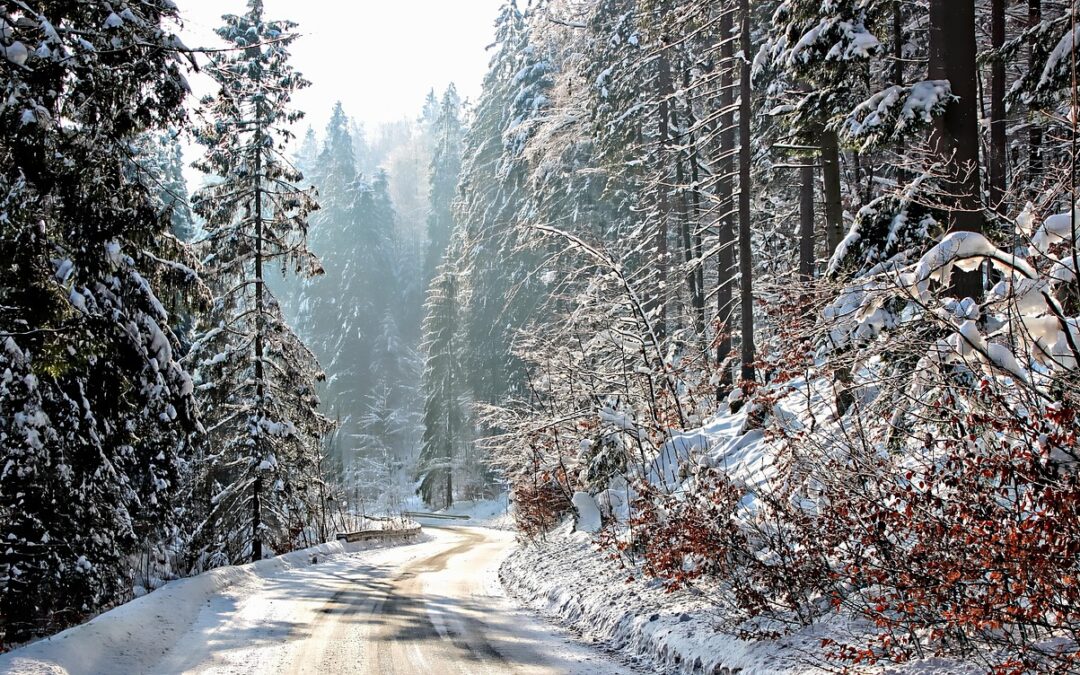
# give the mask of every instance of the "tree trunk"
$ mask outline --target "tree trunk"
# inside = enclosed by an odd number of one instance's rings
[[[455,409],[458,403],[454,375],[455,365],[453,355],[455,356],[454,335],[451,331],[448,341],[448,354],[452,355],[448,361],[446,415],[447,436],[446,445],[446,476],[445,485],[447,510],[453,506],[453,495],[452,468],[455,443]],[[452,311],[457,314],[456,273],[448,279],[448,293],[451,298]]]
[[[892,55],[893,59],[891,77],[893,84],[899,86],[904,85],[904,59],[903,50],[904,46],[903,13],[902,0],[894,0],[892,16]]]
[[[904,16],[902,4],[903,0],[895,0],[893,4],[892,21],[892,56],[893,60],[891,76],[892,84],[896,86],[903,86],[905,82],[904,43]],[[896,179],[898,184],[907,183],[907,171],[899,164],[896,168]],[[895,151],[898,158],[903,158],[905,153],[904,140],[896,140]]]
[[[702,243],[699,224],[700,214],[698,152],[694,129],[696,123],[692,99],[686,98],[687,118],[686,124],[687,130],[685,161],[690,173],[690,187],[685,186],[686,173],[683,167],[683,152],[677,159],[677,182],[681,190],[680,201],[683,242],[687,267],[686,278],[693,314],[695,333],[702,345],[705,359],[709,358],[705,334],[706,329],[704,284],[702,260]],[[682,72],[683,90],[690,91],[690,72],[685,67]],[[673,110],[672,120],[678,128],[678,119],[677,110]]]
[[[262,527],[260,502],[262,485],[261,464],[263,460],[262,423],[265,413],[265,377],[263,360],[264,354],[264,340],[263,253],[262,183],[263,119],[261,104],[256,110],[255,163],[254,177],[255,183],[254,205],[255,237],[254,267],[255,285],[255,326],[254,347],[256,392],[255,413],[256,418],[254,451],[257,476],[253,486],[252,561],[262,560],[262,544],[261,535]]]
[[[754,343],[753,270],[752,266],[751,187],[751,67],[750,56],[752,52],[750,0],[740,0],[741,23],[740,90],[739,128],[740,140],[739,223],[739,255],[741,310],[741,372],[743,380],[754,380],[756,352]]]
[[[815,253],[814,230],[815,223],[814,200],[814,189],[815,173],[810,157],[805,157],[805,163],[800,170],[800,231],[799,254],[799,278],[804,283],[808,283],[814,278],[815,268]]]
[[[669,61],[666,53],[662,51],[657,59],[659,96],[658,109],[658,144],[657,153],[659,172],[656,196],[658,219],[655,240],[655,269],[653,286],[650,290],[655,296],[650,309],[655,316],[655,329],[657,337],[661,341],[666,337],[667,331],[666,283],[668,274],[668,233],[671,208],[667,167],[667,156],[670,146],[670,133],[671,97],[673,90]]]
[[[975,0],[930,0],[930,42],[929,79],[949,80],[953,94],[959,98],[949,105],[943,117],[938,120],[931,141],[934,152],[945,167],[945,188],[951,199],[948,221],[948,232],[982,232],[983,219],[980,192],[981,181],[979,159],[979,121],[977,109],[977,82],[975,18]],[[961,297],[980,298],[982,291],[982,274],[978,270],[971,272],[954,272],[952,289]]]
[[[1032,122],[1029,128],[1028,149],[1029,174],[1027,182],[1033,192],[1038,191],[1037,183],[1043,172],[1042,148],[1043,142],[1043,131],[1041,125]],[[1041,0],[1029,0],[1029,11],[1028,22],[1029,28],[1039,25],[1042,20],[1042,9]],[[1029,68],[1035,69],[1042,60],[1041,48],[1033,41],[1029,55]]]
[[[262,525],[261,512],[261,496],[263,479],[261,473],[256,478],[253,485],[252,520],[252,553],[251,558],[253,562],[261,560],[263,556],[263,552],[261,536]]]
[[[991,127],[989,170],[990,206],[998,213],[1004,215],[1005,207],[1004,203],[1007,183],[1006,164],[1007,143],[1006,130],[1006,76],[1004,60],[996,57],[992,62],[991,101],[990,105]],[[992,0],[991,9],[991,28],[993,49],[997,52],[1004,46],[1006,35],[1005,8],[1006,0]]]
[[[826,130],[821,133],[821,152],[826,228],[826,240],[829,256],[835,251],[844,237],[843,218],[843,211],[838,137],[835,131]]]
[[[722,36],[720,90],[719,102],[722,113],[720,117],[720,158],[718,164],[717,198],[719,203],[718,236],[717,343],[717,364],[721,369],[717,391],[718,402],[727,397],[732,383],[731,369],[724,364],[730,356],[732,348],[732,314],[735,266],[734,261],[734,192],[733,185],[735,142],[735,103],[733,67],[734,45],[732,35],[734,24],[731,10],[724,10],[721,15],[720,30]]]

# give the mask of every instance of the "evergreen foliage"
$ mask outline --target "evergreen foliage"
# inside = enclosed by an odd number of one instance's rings
[[[288,106],[293,93],[308,84],[289,64],[289,45],[295,40],[294,23],[264,18],[262,0],[250,0],[245,15],[226,15],[218,34],[237,49],[216,55],[209,68],[221,90],[203,101],[208,118],[197,135],[208,151],[198,166],[220,181],[199,191],[194,208],[206,221],[204,269],[216,295],[207,327],[191,351],[198,368],[207,436],[197,463],[194,492],[203,520],[194,526],[196,566],[202,568],[260,559],[269,551],[284,551],[298,544],[294,539],[315,511],[321,487],[321,439],[331,426],[320,412],[316,384],[324,376],[316,359],[286,323],[278,303],[265,282],[264,272],[272,265],[307,276],[323,272],[306,243],[309,214],[318,207],[311,190],[298,188],[301,176],[283,154],[292,137],[287,126],[301,117]]]
[[[193,381],[178,361],[179,345],[160,295],[172,287],[194,297],[199,289],[194,271],[177,261],[186,257],[146,172],[132,154],[141,137],[182,125],[186,84],[175,30],[176,8],[168,0],[122,3],[78,0],[0,4],[0,229],[0,400],[0,529],[5,540],[0,555],[0,643],[17,642],[76,622],[129,596],[125,557],[146,539],[164,540],[175,535],[181,505],[175,501],[196,425]]]

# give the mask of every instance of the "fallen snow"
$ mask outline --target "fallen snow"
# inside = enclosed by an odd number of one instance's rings
[[[576,524],[577,531],[592,533],[598,532],[601,528],[601,512],[593,496],[585,492],[577,492],[573,495],[572,502],[577,513]]]
[[[619,567],[596,549],[587,535],[573,532],[566,524],[542,540],[515,550],[501,567],[501,577],[509,592],[537,611],[576,630],[583,638],[620,654],[655,672],[686,673],[721,673],[738,672],[766,675],[773,673],[818,672],[801,666],[792,645],[782,642],[749,643],[715,628],[720,616],[715,605],[705,594],[691,590],[668,593],[661,584],[633,578],[633,572]]]
[[[303,571],[315,565],[321,565],[312,573],[325,574],[335,569],[328,563],[343,567],[356,564],[358,556],[365,558],[376,552],[367,549],[386,547],[386,543],[347,544],[334,542],[245,565],[220,568],[193,577],[170,582],[158,590],[106,612],[88,622],[0,656],[0,674],[41,675],[60,675],[70,673],[126,673],[173,672],[162,664],[169,656],[180,657],[195,644],[206,641],[212,625],[248,597],[254,596],[267,587],[291,582],[303,586]],[[252,626],[248,637],[254,645],[269,638],[279,626],[269,621],[264,626]],[[317,601],[320,597],[313,591],[310,598]]]

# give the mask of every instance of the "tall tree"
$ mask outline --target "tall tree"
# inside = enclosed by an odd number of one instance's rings
[[[735,220],[737,211],[734,187],[736,144],[736,116],[735,71],[742,66],[735,63],[734,8],[729,6],[722,10],[720,21],[721,56],[720,67],[721,71],[719,100],[721,113],[720,120],[718,172],[716,197],[719,204],[720,216],[718,220],[717,246],[718,250],[717,327],[717,364],[721,367],[718,389],[718,398],[726,398],[730,386],[732,369],[727,363],[732,351],[733,318],[735,278]]]
[[[29,0],[0,6],[0,247],[0,413],[0,528],[5,534],[0,556],[0,642],[18,642],[40,632],[64,627],[126,597],[127,558],[143,541],[169,538],[177,523],[175,498],[196,423],[192,380],[177,361],[178,342],[170,327],[171,319],[158,296],[170,280],[186,285],[188,295],[199,286],[194,271],[175,262],[184,248],[169,233],[172,223],[131,150],[141,135],[159,133],[183,123],[186,86],[175,34],[176,7],[167,0],[132,3]]]
[[[306,276],[321,273],[319,261],[307,250],[307,218],[317,206],[311,190],[295,187],[302,178],[283,154],[292,137],[287,126],[301,116],[290,108],[292,93],[308,84],[289,64],[289,47],[296,38],[295,23],[264,18],[262,0],[250,0],[245,15],[226,15],[218,34],[232,49],[215,55],[208,69],[221,90],[203,101],[208,118],[197,134],[207,150],[198,167],[221,180],[197,193],[194,206],[207,222],[205,269],[217,293],[210,325],[193,350],[207,395],[208,440],[202,460],[207,470],[207,517],[197,533],[208,564],[262,559],[267,543],[279,548],[296,545],[289,537],[313,515],[312,495],[320,484],[320,440],[330,425],[318,411],[316,382],[323,377],[315,358],[286,324],[277,302],[265,283],[264,272],[273,262]]]
[[[754,380],[756,353],[754,338],[753,252],[752,246],[751,177],[752,150],[751,125],[752,70],[749,55],[753,53],[751,26],[752,18],[750,0],[740,0],[740,45],[742,52],[739,82],[740,89],[739,114],[739,256],[741,311],[741,375],[744,380]]]
[[[977,53],[975,0],[931,0],[929,19],[929,79],[948,81],[954,99],[948,103],[943,116],[938,119],[932,138],[935,154],[945,174],[943,184],[952,201],[946,207],[949,232],[967,231],[980,233],[983,222],[979,152],[979,123],[977,89],[978,75],[976,60]],[[953,280],[954,290],[962,297],[979,298],[982,292],[982,278],[980,270],[955,274]]]
[[[430,506],[448,508],[453,505],[453,466],[464,440],[466,430],[461,398],[464,384],[463,357],[460,330],[458,274],[452,260],[447,260],[434,280],[429,291],[424,328],[424,351],[427,357],[424,372],[424,387],[426,398],[424,409],[424,429],[419,464],[420,481],[419,494]]]
[[[990,136],[990,147],[988,166],[991,208],[1000,213],[1005,207],[1007,146],[1006,91],[1006,74],[1005,63],[1000,53],[1005,44],[1006,34],[1006,0],[991,0],[991,36],[993,53],[991,63]]]
[[[434,145],[429,174],[429,211],[427,219],[427,248],[425,253],[424,276],[425,287],[434,276],[446,252],[453,229],[453,206],[462,164],[462,141],[464,130],[460,115],[460,100],[455,86],[451,84],[444,93],[430,131],[434,137]]]

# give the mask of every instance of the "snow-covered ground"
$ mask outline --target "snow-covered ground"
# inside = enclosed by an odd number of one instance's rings
[[[598,551],[589,534],[572,531],[568,523],[541,540],[515,549],[502,566],[501,576],[508,590],[524,603],[552,619],[568,625],[586,639],[637,660],[642,665],[657,672],[722,674],[739,672],[756,674],[813,672],[797,649],[813,636],[802,636],[802,641],[746,643],[716,627],[721,620],[716,604],[703,593],[691,591],[668,592],[658,583],[638,579],[628,581],[632,575]]]
[[[575,631],[583,640],[619,654],[651,672],[721,675],[806,675],[837,671],[836,664],[822,663],[818,647],[822,638],[833,636],[831,626],[819,625],[780,640],[743,641],[724,628],[725,618],[707,585],[668,593],[660,583],[635,576],[600,553],[589,534],[574,531],[568,522],[541,540],[514,549],[504,562],[499,574],[509,593],[539,613]],[[891,675],[974,675],[979,670],[951,661],[929,658],[899,666],[877,666],[869,671]]]
[[[494,529],[509,530],[513,529],[514,525],[511,506],[507,494],[503,493],[498,498],[490,500],[466,501],[459,501],[451,508],[439,512],[448,515],[464,516],[469,519],[463,523],[474,526],[481,526]]]
[[[227,568],[166,585],[163,589],[106,613],[87,623],[0,657],[0,673],[40,674],[81,673],[454,673],[618,673],[631,672],[518,607],[504,595],[496,571],[515,541],[512,533],[484,528],[430,528],[420,543],[375,550],[349,551],[338,543],[242,567]]]
[[[670,593],[661,581],[643,576],[639,570],[624,568],[595,542],[601,514],[627,537],[628,505],[638,494],[618,476],[599,494],[576,493],[573,502],[575,517],[538,540],[521,545],[509,555],[499,573],[507,591],[524,604],[607,649],[618,652],[657,672],[721,674],[736,673],[801,675],[837,671],[837,663],[824,663],[821,640],[849,636],[854,628],[850,619],[832,613],[818,623],[781,639],[749,641],[738,639],[738,628],[724,613],[720,586],[707,580]],[[726,406],[699,429],[673,434],[641,473],[657,488],[674,492],[682,488],[687,466],[695,464],[721,469],[735,483],[758,490],[776,472],[774,452],[762,429],[747,426],[748,405],[733,413]],[[782,424],[801,427],[827,417],[826,402],[830,394],[829,382],[796,380],[770,413]],[[929,658],[899,666],[875,667],[870,672],[916,675],[980,672],[957,662]]]

